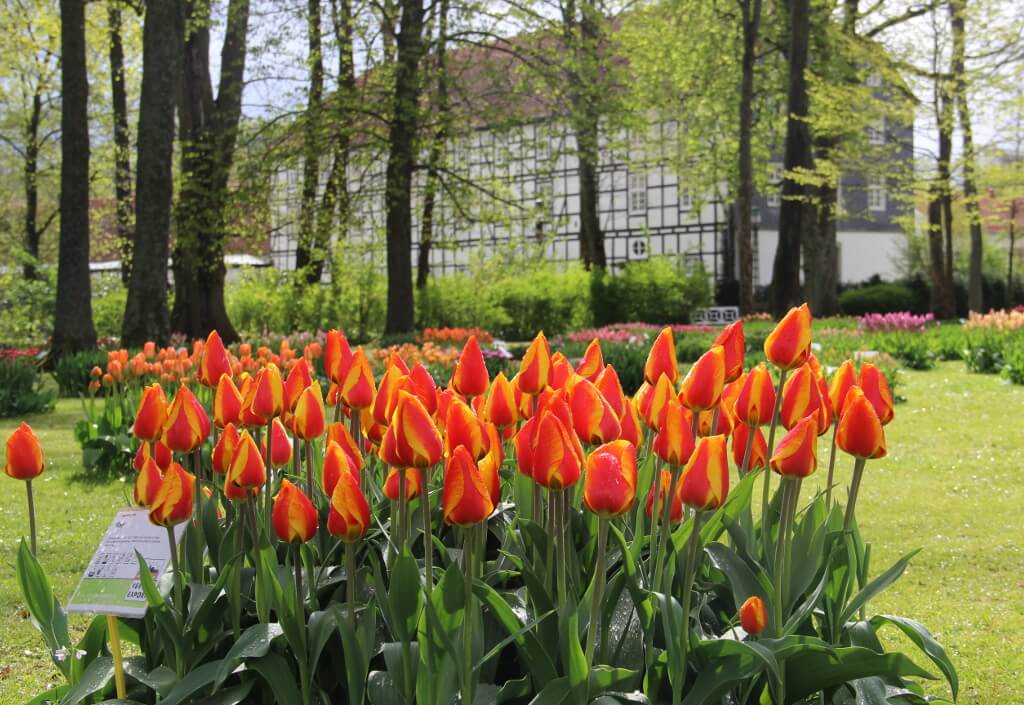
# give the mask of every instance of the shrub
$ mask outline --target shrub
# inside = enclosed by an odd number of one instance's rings
[[[937,356],[930,346],[928,341],[923,334],[910,332],[885,332],[870,336],[867,340],[871,348],[879,351],[888,353],[911,369],[924,370],[934,367]]]
[[[43,376],[38,366],[27,359],[0,359],[0,417],[10,417],[50,411],[54,408],[55,396],[51,391],[43,391]]]
[[[711,301],[710,279],[699,261],[693,263],[684,258],[661,256],[644,261],[630,262],[617,274],[594,279],[595,317],[598,324],[632,321],[638,321],[663,324],[688,322],[693,309],[708,305]]]
[[[7,272],[0,274],[0,342],[7,345],[28,345],[45,343],[52,333],[52,323],[55,312],[56,268],[48,267],[37,270],[39,278],[30,280],[25,279],[19,269],[11,269]]]
[[[1024,385],[1024,340],[1020,344],[1009,346],[1004,357],[1004,363],[1002,371],[1003,376],[1013,384]]]
[[[998,373],[1004,366],[1004,342],[1006,336],[989,332],[967,336],[965,347],[962,354],[967,368],[970,372],[991,374]]]
[[[838,300],[841,311],[848,315],[862,315],[870,313],[887,313],[917,310],[917,296],[907,285],[893,283],[878,283],[858,288],[846,290],[840,294]]]
[[[94,350],[69,354],[55,360],[53,364],[52,373],[57,384],[60,396],[67,397],[77,397],[86,393],[89,383],[93,379],[89,376],[92,368],[97,366],[104,370],[108,361],[106,352],[99,350]]]
[[[93,279],[92,306],[94,323],[98,338],[120,338],[122,322],[127,298],[127,290],[121,283],[119,276],[107,275]]]

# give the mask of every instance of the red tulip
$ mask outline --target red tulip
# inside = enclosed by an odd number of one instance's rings
[[[465,344],[456,364],[452,377],[452,387],[460,394],[471,397],[483,394],[487,389],[489,382],[489,376],[481,349],[475,335],[471,335]]]
[[[594,384],[611,406],[616,416],[621,418],[625,411],[625,408],[628,402],[623,391],[618,375],[614,367],[607,364],[597,377]]]
[[[327,527],[329,533],[346,543],[352,543],[363,537],[370,526],[371,514],[369,505],[359,486],[358,480],[349,475],[342,473],[331,494],[330,508],[328,516]]]
[[[321,389],[318,381],[314,381],[302,391],[296,402],[294,409],[293,430],[297,437],[307,441],[320,437],[324,432],[326,425],[326,419]]]
[[[133,434],[142,441],[153,441],[161,436],[167,416],[167,401],[162,388],[158,383],[153,383],[143,389],[132,427]]]
[[[702,355],[687,373],[682,382],[679,400],[693,412],[713,408],[718,405],[724,385],[725,375],[725,357],[723,348],[716,345]]]
[[[632,507],[636,499],[637,471],[636,451],[633,445],[625,441],[618,440],[604,444],[593,451],[587,459],[583,491],[583,504],[590,511],[605,519],[622,515]]]
[[[658,474],[657,481],[652,482],[646,504],[646,515],[653,520],[655,509],[654,505],[655,493],[657,489],[657,515],[660,519],[663,515],[665,499],[671,488],[672,473],[668,470],[662,469]],[[678,486],[670,507],[670,523],[677,523],[681,521],[683,516],[683,506]]]
[[[743,373],[745,353],[745,339],[742,320],[738,320],[725,327],[715,339],[711,345],[719,345],[723,347],[725,358],[725,379],[727,383],[735,381]]]
[[[768,360],[777,367],[784,370],[792,370],[804,364],[810,353],[812,316],[806,303],[798,307],[791,308],[765,340],[764,351]]]
[[[429,413],[433,415],[436,411],[438,406],[438,392],[436,384],[431,374],[422,363],[416,363],[408,375],[408,384],[411,388],[412,393],[422,402]]]
[[[275,418],[271,425],[272,443],[270,463],[272,467],[277,468],[285,467],[292,461],[292,443],[280,418]],[[261,443],[261,450],[266,456],[266,438]]]
[[[494,505],[490,494],[481,477],[475,461],[464,446],[458,446],[451,454],[446,464],[442,494],[442,505],[445,519],[448,524],[466,527],[475,525],[487,519],[494,510]]]
[[[871,403],[875,410],[880,422],[883,426],[891,422],[894,416],[894,406],[888,383],[884,375],[876,366],[870,363],[864,363],[861,368],[858,380],[858,385],[862,390],[865,396]]]
[[[644,372],[645,380],[650,384],[656,384],[662,375],[666,375],[670,383],[674,385],[678,377],[678,367],[673,336],[671,328],[665,327],[659,334],[652,346],[645,364]]]
[[[222,375],[217,384],[213,403],[214,422],[218,428],[225,428],[229,424],[238,424],[241,419],[243,400],[242,395],[229,375]]]
[[[221,338],[216,330],[212,330],[209,335],[204,346],[197,376],[202,385],[211,388],[217,386],[222,375],[231,376],[232,372],[229,357]]]
[[[690,457],[694,449],[695,440],[692,431],[692,413],[676,400],[672,399],[666,405],[663,419],[653,443],[652,449],[657,456],[671,465],[676,466],[684,465]]]
[[[734,411],[737,418],[744,423],[751,426],[767,425],[771,423],[776,403],[776,395],[775,386],[770,374],[764,364],[760,363],[749,372],[734,404]]]
[[[285,409],[288,411],[294,411],[300,396],[305,389],[313,382],[313,378],[309,365],[304,358],[299,358],[292,367],[287,376],[284,386]]]
[[[521,361],[520,370],[517,376],[517,382],[520,390],[525,394],[535,396],[541,393],[549,384],[549,374],[551,373],[552,361],[549,344],[543,332],[539,332],[532,342]]]
[[[318,514],[308,497],[296,486],[287,479],[283,479],[278,494],[275,496],[271,519],[274,530],[280,540],[287,543],[303,543],[309,541],[316,533],[318,526]]]
[[[149,516],[151,522],[158,525],[169,527],[188,521],[192,517],[195,476],[185,471],[178,463],[172,463],[165,474],[162,482],[151,502]]]
[[[575,484],[579,478],[583,459],[577,440],[573,439],[572,433],[554,412],[538,416],[532,447],[532,478],[540,484],[550,489],[564,489]]]
[[[748,462],[747,471],[767,467],[767,443],[760,427],[751,427],[741,423],[734,428],[732,436],[732,450],[734,462],[738,469],[742,467],[748,441],[751,435],[751,430],[753,429],[754,444],[751,450]]]
[[[750,636],[756,636],[762,632],[767,626],[768,620],[766,608],[762,599],[757,596],[750,596],[741,606],[739,612],[741,626]]]
[[[443,452],[442,440],[434,423],[422,403],[415,396],[401,391],[391,423],[384,435],[379,453],[382,460],[387,464],[400,467],[427,467],[437,464],[441,459]]]
[[[364,467],[365,463],[361,449],[349,431],[342,422],[334,422],[329,425],[327,429],[327,444],[328,446],[333,442],[338,444],[354,463],[357,469],[361,472]]]
[[[594,382],[599,374],[603,371],[604,367],[603,356],[599,340],[595,338],[589,344],[580,363],[575,370],[577,374],[591,382]]]
[[[584,378],[580,378],[570,389],[569,400],[574,430],[580,439],[592,445],[596,445],[617,439],[621,431],[618,419],[610,404],[593,384]]]
[[[171,450],[185,453],[190,452],[201,446],[211,431],[210,422],[203,407],[192,393],[186,386],[182,385],[175,397],[168,412],[164,429],[164,441]]]
[[[625,440],[631,443],[636,447],[641,447],[644,434],[638,413],[634,404],[628,401],[625,405],[623,413],[619,420],[620,424],[620,439]]]
[[[5,474],[14,479],[21,480],[31,480],[41,475],[45,469],[43,452],[37,438],[32,429],[27,423],[22,422],[16,430],[10,434],[6,442],[6,458],[4,468]]]
[[[832,381],[829,390],[829,397],[833,418],[837,419],[840,417],[847,394],[852,386],[857,385],[857,377],[852,360],[846,360],[840,366],[833,375]]]
[[[325,343],[324,358],[325,371],[329,380],[333,383],[341,385],[346,378],[352,361],[353,354],[343,332],[336,330],[330,330],[327,334]]]
[[[340,476],[347,473],[353,476],[358,483],[360,479],[360,471],[355,462],[338,443],[330,441],[327,445],[324,456],[322,474],[322,485],[325,493],[328,497],[332,496],[335,487]]]
[[[489,448],[489,441],[484,422],[480,420],[470,407],[460,399],[455,398],[449,406],[445,423],[445,433],[444,440],[446,456],[450,458],[456,449],[461,446],[466,448],[475,461],[484,456]]]
[[[877,459],[885,456],[887,452],[883,427],[872,403],[858,386],[852,386],[848,392],[837,430],[836,443],[842,450],[856,457],[864,459]]]
[[[776,448],[770,460],[770,467],[776,472],[783,476],[806,477],[813,473],[817,465],[817,418],[812,414],[799,421],[782,439]]]
[[[421,494],[422,489],[419,470],[415,468],[405,468],[405,474],[406,500],[410,501]],[[400,488],[398,468],[391,467],[385,481],[383,490],[386,497],[392,501],[397,501],[399,496]]]
[[[716,435],[699,439],[693,452],[684,469],[680,482],[680,496],[683,503],[699,510],[707,510],[716,509],[724,503],[729,490],[729,474],[725,435]]]
[[[340,395],[344,404],[353,409],[363,409],[371,406],[375,396],[375,386],[373,375],[369,361],[360,346],[352,355],[348,369],[343,379],[339,382],[340,388]]]
[[[230,423],[224,428],[213,450],[211,458],[213,471],[219,474],[226,475],[231,465],[234,455],[236,449],[240,440],[240,436],[235,425]]]
[[[562,389],[573,374],[574,370],[568,359],[560,352],[555,352],[550,357],[550,367],[547,380],[547,385],[553,389]]]

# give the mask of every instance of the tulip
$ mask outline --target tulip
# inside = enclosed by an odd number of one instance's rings
[[[581,378],[572,386],[569,396],[569,403],[572,414],[573,426],[578,437],[589,444],[597,445],[618,439],[621,429],[617,416],[609,403],[595,386],[588,379]]]
[[[805,363],[785,382],[780,410],[780,419],[785,429],[792,429],[803,417],[814,416],[818,436],[827,431],[831,421],[828,398],[822,399],[818,380],[810,365]]]
[[[798,307],[791,308],[765,340],[764,351],[766,358],[774,365],[782,370],[796,369],[805,363],[810,353],[812,316],[806,303]]]
[[[416,468],[404,468],[405,494],[405,500],[409,501],[421,495],[422,487],[420,480],[420,474]],[[391,467],[385,481],[383,489],[384,494],[390,501],[397,501],[401,493],[400,484],[401,478],[399,468]]]
[[[352,409],[363,409],[371,406],[375,396],[375,385],[374,378],[369,361],[361,347],[359,347],[352,356],[348,370],[343,379],[339,382],[341,399],[345,405]]]
[[[893,401],[888,383],[884,375],[876,366],[870,363],[864,363],[861,368],[858,379],[858,385],[874,408],[880,422],[884,426],[891,422],[894,416],[894,410]]]
[[[441,459],[443,452],[442,440],[434,423],[422,403],[412,395],[401,391],[390,425],[385,433],[379,453],[382,460],[392,466],[425,468],[437,464]]]
[[[136,438],[145,441],[152,441],[160,437],[167,417],[167,401],[162,388],[157,382],[143,389],[132,427],[132,431]]]
[[[243,401],[240,417],[241,424],[251,428],[260,427],[267,425],[269,419],[259,415],[253,411],[253,402],[255,395],[256,388],[255,379],[244,374],[240,390]]]
[[[732,436],[732,447],[733,459],[742,477],[749,471],[763,468],[767,466],[767,443],[760,427],[751,427],[741,423],[735,427]],[[752,433],[753,435],[753,443],[748,449],[748,443]]]
[[[300,358],[291,369],[284,384],[284,405],[286,410],[290,411],[294,411],[304,390],[312,384],[313,380],[312,374],[308,363],[304,358]]]
[[[701,411],[698,417],[698,436],[724,435],[727,437],[732,433],[735,423],[735,419],[728,405],[723,400],[716,408],[703,411]]]
[[[240,436],[235,425],[230,423],[225,428],[213,450],[211,457],[212,467],[215,472],[222,475],[226,475],[231,465],[234,455],[236,449],[240,440]]]
[[[261,445],[261,449],[264,455],[269,461],[269,466],[273,468],[280,468],[285,467],[291,462],[293,451],[292,444],[281,418],[274,418],[270,425],[270,430],[266,438]]]
[[[293,429],[296,436],[307,442],[317,438],[323,434],[326,426],[326,420],[321,388],[318,381],[314,381],[301,392],[294,407],[294,418]]]
[[[229,424],[236,424],[240,422],[243,401],[242,395],[234,383],[230,375],[222,375],[217,384],[213,403],[214,421],[216,426],[223,429]]]
[[[478,463],[478,469],[495,507],[500,501],[500,490],[501,486],[500,471],[504,458],[504,452],[503,445],[496,426],[489,422],[485,427],[489,440],[489,449],[487,453]]]
[[[523,357],[517,379],[519,389],[525,394],[532,396],[539,395],[549,384],[549,377],[552,366],[552,359],[549,345],[544,333],[540,331],[531,343]]]
[[[353,355],[346,338],[343,332],[333,329],[327,332],[324,354],[324,366],[327,377],[333,383],[341,385],[346,378],[352,361]]]
[[[767,626],[768,618],[765,605],[762,599],[757,596],[750,596],[741,606],[739,612],[740,623],[745,632],[752,636],[758,636]]]
[[[483,415],[486,420],[500,428],[516,425],[519,419],[518,408],[515,397],[515,390],[503,373],[499,372],[491,386],[484,405]]]
[[[211,429],[209,420],[203,407],[186,385],[182,385],[174,398],[167,415],[164,428],[164,441],[171,450],[183,453],[191,452],[199,448],[208,436]]]
[[[575,370],[577,374],[591,382],[595,382],[596,378],[604,370],[604,363],[603,356],[599,340],[595,338],[589,344],[580,363]]]
[[[445,521],[449,524],[464,527],[473,526],[487,519],[494,510],[494,505],[489,490],[485,485],[473,458],[464,446],[457,446],[446,462],[442,495],[442,503]]]
[[[452,378],[452,385],[457,393],[470,397],[480,395],[486,391],[489,383],[489,376],[481,349],[475,335],[471,335],[467,341],[456,363]]]
[[[637,469],[636,451],[634,446],[627,441],[615,440],[598,447],[587,458],[583,489],[583,504],[588,510],[604,519],[612,518],[624,514],[632,507],[636,499]]]
[[[575,372],[571,364],[562,352],[556,352],[550,355],[550,366],[547,381],[547,385],[553,389],[562,389],[568,380]]]
[[[859,386],[853,386],[849,390],[838,426],[837,441],[839,448],[859,459],[877,459],[885,456],[887,452],[883,427],[874,406]]]
[[[255,442],[248,431],[243,431],[240,435],[225,477],[225,486],[231,485],[235,488],[246,490],[254,496],[267,481],[266,467],[262,456]]]
[[[583,460],[582,455],[570,434],[572,433],[554,413],[548,413],[538,417],[532,448],[532,477],[540,485],[549,489],[561,490],[574,485],[579,478]]]
[[[438,393],[436,384],[430,372],[420,363],[416,363],[408,375],[408,381],[411,386],[411,391],[422,402],[429,413],[433,414],[437,411],[438,401],[437,397]]]
[[[645,394],[640,400],[640,409],[648,426],[653,430],[658,430],[662,424],[662,420],[666,409],[669,404],[676,401],[675,391],[667,375],[662,374],[651,392]]]
[[[154,459],[148,457],[137,475],[134,486],[134,502],[141,507],[148,507],[153,504],[163,480],[163,474]]]
[[[360,473],[364,467],[365,463],[361,450],[353,437],[346,427],[340,422],[334,422],[329,425],[327,429],[327,445],[329,446],[332,442],[337,443],[353,462]]]
[[[357,541],[365,535],[371,523],[371,514],[369,505],[360,488],[358,479],[342,472],[330,495],[330,506],[327,527],[329,533],[347,544]]]
[[[718,405],[724,385],[725,377],[725,357],[723,348],[716,345],[702,355],[687,373],[682,382],[679,400],[693,412],[714,408]]]
[[[782,439],[770,459],[770,467],[776,472],[784,476],[804,478],[813,473],[817,465],[817,418],[812,414],[798,421],[794,426]]]
[[[840,366],[833,375],[829,390],[829,397],[833,416],[837,423],[842,411],[847,394],[852,386],[857,385],[857,376],[852,360],[846,360]]]
[[[303,543],[309,541],[316,533],[318,526],[318,515],[312,503],[302,490],[287,479],[283,479],[278,494],[274,497],[274,501],[271,521],[276,534],[280,540],[286,543]]]
[[[465,447],[475,461],[484,456],[489,448],[489,438],[484,424],[466,403],[456,398],[448,407],[445,425],[445,433],[444,437],[445,455],[450,458],[457,447],[461,446]]]
[[[725,435],[716,435],[699,439],[693,452],[684,469],[681,481],[680,494],[683,503],[700,511],[716,509],[724,503],[729,487],[729,477]]]
[[[655,454],[667,463],[675,467],[683,466],[690,457],[694,449],[693,414],[674,398],[666,404],[664,414],[652,447]]]
[[[212,330],[209,335],[204,346],[197,376],[201,384],[209,388],[213,388],[217,386],[222,375],[226,375],[230,377],[232,372],[229,357],[218,331]]]
[[[536,415],[527,420],[516,434],[513,440],[516,456],[517,468],[519,473],[528,477],[533,477],[533,441],[534,433],[537,427],[538,421]]]
[[[665,499],[669,494],[673,473],[666,469],[657,471],[658,478],[652,481],[646,504],[646,515],[655,522],[661,515],[665,506]],[[683,517],[683,506],[678,490],[672,496],[672,501],[669,510],[669,521],[674,524],[680,522]],[[657,507],[654,506],[656,489],[657,491]]]
[[[165,474],[162,482],[150,504],[149,518],[151,522],[169,529],[176,525],[188,521],[192,516],[195,481],[195,476],[187,472],[178,463],[172,463]]]
[[[619,420],[620,424],[620,439],[625,440],[633,444],[637,448],[641,447],[643,440],[643,429],[635,405],[627,401],[624,407],[623,413]]]
[[[375,422],[382,425],[388,425],[397,402],[398,391],[404,391],[418,398],[412,385],[407,382],[407,377],[398,366],[393,365],[387,368],[382,378],[373,402],[372,409]]]
[[[614,367],[607,364],[594,381],[594,384],[611,406],[616,416],[621,418],[625,411],[628,401],[623,391],[619,377]]]
[[[775,410],[776,402],[776,394],[773,380],[765,365],[760,363],[750,371],[746,377],[733,406],[734,412],[738,420],[749,426],[760,426],[770,424]]]
[[[31,427],[23,421],[16,430],[7,438],[4,471],[10,478],[26,481],[26,486],[30,532],[30,543],[33,555],[37,554],[36,524],[32,480],[42,474],[45,466],[42,449]]]
[[[665,326],[659,334],[652,346],[645,364],[644,371],[645,380],[650,384],[655,385],[663,374],[667,377],[669,382],[674,385],[678,377],[678,367],[673,336],[671,328]]]
[[[360,470],[350,455],[336,442],[328,441],[324,456],[322,472],[322,486],[326,496],[331,498],[339,477],[343,474],[350,474],[358,483],[361,479]]]
[[[738,320],[725,327],[713,342],[711,346],[722,346],[724,353],[725,383],[734,382],[743,373],[745,352],[745,339],[742,320]]]
[[[255,387],[251,405],[252,412],[258,416],[267,419],[275,418],[281,415],[285,409],[284,394],[284,385],[279,367],[271,362],[258,372],[254,383]]]

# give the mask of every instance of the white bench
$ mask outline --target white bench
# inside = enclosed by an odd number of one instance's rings
[[[726,325],[736,321],[740,318],[740,312],[738,306],[716,306],[700,309],[696,309],[693,313],[691,320],[693,324],[704,325]]]

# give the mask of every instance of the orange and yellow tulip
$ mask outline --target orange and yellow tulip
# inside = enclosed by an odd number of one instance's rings
[[[562,389],[570,378],[574,373],[573,367],[567,358],[560,352],[556,352],[550,355],[550,367],[547,380],[547,385],[554,389]]]
[[[274,498],[271,521],[276,534],[281,541],[288,543],[303,543],[310,540],[316,533],[318,526],[318,514],[312,503],[302,490],[287,479],[283,479],[278,493]]]
[[[405,500],[410,501],[421,494],[422,487],[420,479],[420,471],[416,468],[405,468]],[[386,497],[392,501],[397,501],[399,497],[400,487],[399,468],[391,467],[384,483],[383,491]]]
[[[649,518],[654,519],[654,510],[655,492],[657,491],[657,516],[659,520],[663,515],[666,498],[670,491],[671,487],[672,474],[668,469],[663,469],[658,472],[658,480],[652,482],[646,503],[646,513]],[[681,521],[683,516],[683,507],[678,485],[670,507],[670,523],[677,523]]]
[[[519,421],[518,407],[515,396],[515,390],[503,373],[499,372],[492,383],[484,404],[483,415],[486,420],[500,428],[514,425]]]
[[[852,386],[857,385],[857,376],[852,360],[846,360],[839,367],[833,375],[831,383],[829,387],[829,397],[833,418],[838,420],[841,414],[847,394]]]
[[[716,509],[724,503],[729,489],[729,471],[725,435],[715,435],[699,439],[693,452],[683,471],[679,486],[680,497],[683,503],[698,510],[709,510]]]
[[[171,450],[181,452],[190,452],[201,446],[208,436],[211,430],[210,422],[203,407],[186,385],[182,385],[175,397],[167,414],[164,429],[164,441]]]
[[[456,397],[449,406],[447,412],[444,437],[445,455],[450,458],[456,449],[461,446],[466,448],[475,461],[482,457],[489,451],[489,439],[484,423],[465,402]]]
[[[477,396],[486,392],[489,382],[489,377],[485,362],[476,335],[471,335],[467,341],[456,363],[451,380],[453,389],[460,394],[469,397]]]
[[[149,507],[155,500],[163,479],[163,474],[154,459],[148,457],[136,476],[133,493],[135,504],[141,507]]]
[[[701,411],[698,418],[698,435],[703,436],[724,435],[728,437],[732,432],[735,424],[735,419],[729,406],[724,401],[719,403],[718,408]],[[714,421],[717,413],[717,424],[713,430],[712,425]]]
[[[438,391],[435,381],[430,373],[422,363],[416,363],[410,371],[408,377],[408,384],[415,395],[422,402],[429,413],[433,415],[436,411],[438,406]]]
[[[270,463],[272,467],[277,468],[285,467],[291,462],[293,449],[291,440],[280,417],[273,419],[270,430],[272,445]],[[261,443],[261,449],[264,455],[266,455],[266,438]]]
[[[265,419],[271,419],[279,416],[285,411],[284,386],[280,370],[274,363],[270,362],[257,373],[254,382],[254,390],[251,402],[251,409],[254,414]]]
[[[667,377],[669,382],[674,385],[678,377],[678,366],[672,329],[666,326],[658,335],[649,352],[644,369],[645,380],[650,384],[655,385],[663,374]]]
[[[666,405],[662,421],[654,440],[652,448],[655,454],[664,461],[673,466],[680,466],[686,464],[694,450],[695,441],[692,430],[692,413],[673,397]]]
[[[495,506],[499,503],[501,482],[500,477],[500,471],[504,458],[504,448],[497,427],[491,423],[487,423],[486,429],[489,440],[489,449],[487,453],[478,463],[478,469],[486,487]]]
[[[569,395],[569,403],[572,414],[573,427],[578,437],[583,441],[592,445],[597,445],[618,439],[621,429],[619,421],[614,410],[598,389],[591,382],[584,378],[580,378],[573,384]]]
[[[622,515],[632,507],[636,500],[637,486],[637,464],[635,447],[627,441],[615,440],[598,447],[587,458],[583,489],[583,504],[588,510],[602,518],[607,519]]]
[[[22,480],[31,480],[41,475],[45,467],[43,452],[38,440],[31,427],[26,423],[22,422],[17,429],[8,436],[6,443],[6,452],[4,468],[4,473],[13,479]]]
[[[589,344],[585,351],[580,363],[575,370],[576,374],[591,382],[595,382],[596,378],[604,370],[604,363],[602,351],[599,340],[595,338]]]
[[[209,388],[217,386],[222,375],[231,376],[232,372],[231,365],[227,351],[218,332],[214,329],[209,335],[204,345],[197,376],[201,384]]]
[[[810,310],[806,303],[798,307],[791,308],[765,340],[764,351],[766,358],[777,367],[784,370],[792,370],[804,364],[810,353],[812,319]]]
[[[624,408],[623,413],[619,419],[620,425],[620,433],[619,438],[628,441],[638,448],[642,445],[644,434],[642,425],[635,405],[627,401]]]
[[[167,401],[162,388],[159,383],[153,383],[143,389],[137,409],[132,428],[133,434],[139,439],[145,441],[153,441],[161,436],[167,415]]]
[[[226,475],[231,465],[235,451],[238,445],[240,438],[237,428],[234,424],[229,423],[224,429],[212,451],[211,457],[212,467],[217,474]]]
[[[262,488],[266,481],[266,468],[263,457],[259,451],[255,442],[247,431],[243,431],[239,438],[225,477],[225,487],[229,485],[237,489],[243,489],[255,494]]]
[[[746,470],[748,471],[767,467],[767,442],[760,427],[751,427],[741,423],[734,428],[732,435],[732,451],[734,463],[738,468],[742,468],[748,441],[753,432],[754,444],[750,452]]]
[[[443,453],[442,439],[430,415],[420,401],[415,396],[400,390],[394,414],[382,440],[379,453],[382,460],[392,466],[425,468],[436,464],[441,460]]]
[[[346,543],[352,543],[363,537],[369,528],[371,520],[370,507],[360,488],[358,480],[349,475],[343,473],[339,478],[330,496],[330,506],[327,523],[327,529],[330,534]]]
[[[344,404],[352,409],[364,409],[372,406],[375,396],[375,381],[369,361],[363,349],[359,347],[352,355],[348,368],[343,379],[339,383],[339,393]]]
[[[449,457],[445,469],[442,493],[442,506],[445,520],[448,524],[466,527],[475,525],[487,519],[494,510],[494,505],[489,491],[481,477],[475,461],[464,446],[457,446]]]
[[[583,458],[576,439],[572,438],[572,432],[555,413],[547,413],[538,416],[532,444],[532,476],[535,481],[546,488],[558,490],[573,486],[579,479]]]
[[[818,435],[824,433],[828,428],[831,418],[827,399],[823,400],[820,395],[821,388],[817,378],[810,365],[805,363],[786,381],[783,390],[783,396],[780,408],[780,420],[785,428],[792,429],[803,417],[814,415]]]
[[[864,459],[877,459],[885,456],[887,452],[884,429],[872,403],[858,386],[852,386],[848,392],[837,430],[836,443],[839,448],[853,456]]]
[[[757,596],[750,596],[741,606],[739,612],[740,623],[745,632],[752,636],[758,636],[767,626],[768,622],[768,618],[765,604],[761,598]]]
[[[776,395],[775,386],[767,367],[761,362],[747,374],[733,406],[734,413],[738,420],[749,426],[758,426],[770,424],[774,413],[776,402]]]
[[[322,475],[322,485],[326,496],[331,497],[340,476],[347,473],[353,476],[358,483],[360,479],[360,469],[356,464],[353,458],[346,452],[342,446],[335,442],[329,441],[326,448],[323,462]]]
[[[813,473],[817,466],[817,416],[813,414],[802,419],[782,438],[770,459],[770,467],[776,472],[784,476],[799,477],[806,477]]]
[[[531,343],[523,357],[517,377],[517,383],[520,390],[525,394],[532,396],[539,395],[549,384],[549,376],[552,370],[552,359],[549,345],[544,333],[540,331]],[[566,367],[569,361],[565,361]]]
[[[663,417],[668,406],[673,402],[677,402],[675,391],[672,384],[667,375],[663,374],[659,378],[652,391],[644,395],[640,400],[641,405],[640,409],[648,426],[653,430],[658,430],[662,424]]]
[[[373,416],[376,423],[383,425],[388,425],[397,402],[398,392],[403,391],[418,397],[412,387],[408,382],[407,377],[398,366],[392,365],[386,369],[376,393],[372,407]]]
[[[346,378],[352,361],[353,354],[343,332],[333,329],[327,332],[324,353],[324,364],[326,375],[332,383],[341,385]]]
[[[169,527],[188,521],[192,517],[195,479],[193,475],[187,472],[178,463],[172,463],[164,475],[163,479],[150,505],[149,519],[154,524]]]
[[[302,393],[313,381],[311,370],[305,358],[300,358],[292,367],[288,374],[284,384],[285,411],[294,411]]]
[[[713,408],[718,405],[724,385],[725,377],[725,360],[724,349],[720,346],[716,345],[702,355],[689,370],[683,380],[679,399],[686,407],[695,412]]]
[[[729,383],[738,379],[743,372],[745,357],[745,339],[742,320],[738,320],[725,327],[713,341],[712,346],[719,345],[723,348],[725,359],[725,382]]]
[[[533,437],[538,424],[538,416],[533,416],[526,421],[516,434],[513,440],[516,456],[517,469],[520,474],[533,478]]]
[[[293,429],[294,433],[297,437],[307,441],[317,438],[325,432],[326,420],[324,405],[319,381],[315,381],[302,391],[294,408]]]
[[[361,449],[354,439],[346,426],[341,422],[334,422],[329,425],[327,429],[327,444],[328,446],[333,442],[338,444],[342,449],[352,460],[360,472],[364,469],[365,461]]]
[[[894,416],[894,408],[893,401],[888,383],[883,373],[874,365],[870,363],[863,363],[858,378],[858,385],[862,390],[865,396],[871,403],[874,408],[880,422],[884,426],[891,422]]]
[[[594,384],[611,406],[616,416],[621,418],[628,403],[622,388],[619,377],[614,367],[607,364],[597,377]]]
[[[229,424],[237,424],[241,419],[243,400],[242,395],[229,375],[222,375],[217,384],[213,404],[214,422],[216,426],[223,429]]]

